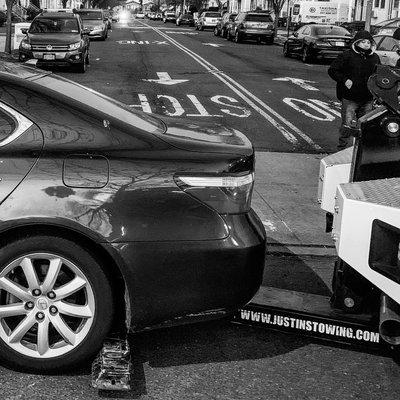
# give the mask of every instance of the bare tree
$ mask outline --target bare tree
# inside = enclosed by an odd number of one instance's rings
[[[272,3],[272,7],[274,11],[275,16],[274,25],[274,29],[275,35],[277,34],[278,26],[278,19],[281,11],[286,1],[290,1],[288,0],[272,0],[271,3]],[[287,16],[287,20],[289,17],[290,16]],[[289,22],[290,21],[286,22],[289,23]]]

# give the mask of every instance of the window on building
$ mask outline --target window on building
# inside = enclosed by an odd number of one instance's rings
[[[381,0],[381,8],[380,6],[381,9],[385,8],[385,0]]]
[[[394,8],[396,9],[399,8],[399,0],[394,0],[393,7]]]
[[[380,0],[375,0],[374,5],[375,8],[378,8],[379,6]]]

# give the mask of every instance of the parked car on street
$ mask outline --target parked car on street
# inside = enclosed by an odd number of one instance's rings
[[[217,36],[221,35],[222,37],[226,38],[227,34],[228,27],[230,28],[231,25],[237,15],[237,13],[230,13],[226,12],[223,16],[217,23],[217,24],[214,29],[214,35]]]
[[[377,35],[373,37],[376,44],[376,54],[378,54],[380,58],[381,63],[384,65],[396,66],[397,61],[400,57],[400,42],[398,39],[394,39],[391,35]]]
[[[343,22],[343,23],[339,25],[344,28],[350,32],[353,37],[358,31],[366,29],[365,28],[365,21],[352,21],[350,22]]]
[[[283,48],[284,57],[299,56],[303,62],[311,62],[316,59],[331,59],[336,58],[339,54],[351,47],[352,36],[351,33],[344,28],[334,25],[329,25],[309,24],[303,26],[293,33],[285,42]]]
[[[272,45],[274,38],[274,25],[272,17],[269,13],[253,12],[240,12],[230,26],[227,32],[227,40],[233,39],[237,44],[245,40],[255,40],[259,43],[265,42]]]
[[[178,26],[183,25],[194,26],[194,19],[192,14],[190,13],[186,13],[184,14],[180,14],[176,20],[176,25]]]
[[[195,22],[195,23],[196,30],[202,30],[209,28],[215,29],[214,28],[216,25],[221,19],[221,13],[214,11],[204,11]]]
[[[143,19],[145,18],[145,14],[142,12],[137,12],[139,13],[135,13],[137,14],[135,15],[137,19]]]
[[[169,22],[176,22],[176,16],[175,12],[171,11],[168,11],[164,13],[163,17],[163,21],[164,23]]]
[[[97,38],[103,41],[107,39],[108,35],[108,18],[104,14],[102,10],[98,9],[78,9],[73,11],[80,16],[83,22],[83,25],[85,29],[89,30],[89,38],[93,39]]]
[[[400,18],[395,18],[383,21],[382,21],[378,23],[374,24],[372,31],[371,29],[371,34],[376,35],[380,34],[383,35],[392,35],[396,29],[400,27]]]
[[[62,372],[90,359],[98,352],[111,328],[115,330],[129,322],[128,330],[139,331],[163,325],[164,321],[174,324],[220,317],[236,310],[252,298],[262,282],[267,237],[262,223],[250,206],[254,181],[254,149],[248,138],[237,130],[217,124],[170,118],[161,119],[138,111],[81,85],[47,72],[13,63],[0,63],[0,156],[3,161],[0,218],[0,360],[10,367],[38,373]]]
[[[76,14],[63,12],[64,13],[51,13],[47,12],[39,15],[32,21],[30,27],[22,30],[26,35],[21,42],[19,48],[19,60],[23,62],[32,59],[37,59],[37,67],[71,66],[79,72],[84,73],[89,63],[89,42],[88,35],[89,31],[83,28],[81,20]]]

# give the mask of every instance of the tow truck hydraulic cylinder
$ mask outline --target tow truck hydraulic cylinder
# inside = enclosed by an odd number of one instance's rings
[[[388,296],[382,293],[381,298],[380,316],[379,327],[379,331],[381,336],[385,341],[391,345],[400,345],[400,306]]]

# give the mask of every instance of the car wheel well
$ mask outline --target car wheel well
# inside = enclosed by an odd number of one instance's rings
[[[39,236],[48,236],[59,237],[73,242],[82,247],[91,254],[102,267],[103,271],[110,283],[112,289],[115,307],[114,314],[113,328],[111,333],[125,332],[127,318],[126,314],[130,309],[130,305],[126,306],[125,295],[125,282],[119,266],[107,250],[93,240],[81,233],[64,227],[58,227],[47,225],[36,225],[14,227],[0,233],[0,248],[4,244],[20,240],[26,237]]]

